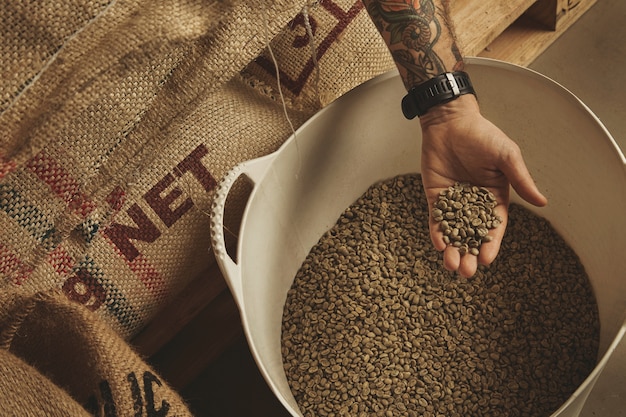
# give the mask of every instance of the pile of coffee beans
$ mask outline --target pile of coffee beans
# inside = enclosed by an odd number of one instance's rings
[[[284,307],[282,327],[282,355],[285,372],[293,394],[304,416],[407,417],[464,416],[548,416],[564,403],[594,367],[598,348],[599,326],[597,307],[588,278],[578,258],[547,221],[518,205],[510,206],[508,227],[497,260],[489,267],[480,267],[475,277],[466,280],[443,268],[441,254],[432,247],[428,230],[428,207],[418,175],[406,175],[376,184],[342,214],[339,220],[312,249],[295,278]]]
[[[440,192],[432,210],[433,219],[437,222],[444,235],[443,239],[446,244],[457,247],[462,255],[468,253],[478,256],[482,242],[489,242],[492,238],[488,234],[489,230],[498,227],[502,222],[502,218],[494,213],[497,202],[495,196],[487,188],[474,186],[466,183],[458,183]]]

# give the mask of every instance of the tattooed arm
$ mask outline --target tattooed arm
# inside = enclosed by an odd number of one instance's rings
[[[447,2],[439,0],[363,0],[369,14],[390,50],[407,90],[445,72],[463,70],[463,60],[456,43],[454,33],[448,19]]]
[[[543,206],[548,202],[537,188],[526,167],[518,145],[498,128],[482,116],[475,96],[466,94],[450,102],[433,107],[419,119],[422,132],[422,156],[421,169],[422,179],[428,202],[432,206],[440,191],[458,181],[484,186],[494,193],[499,203],[495,212],[503,218],[503,224],[489,233],[494,240],[483,244],[478,257],[468,254],[461,256],[458,250],[445,244],[442,234],[431,216],[430,223],[431,238],[435,247],[444,252],[444,267],[467,277],[474,275],[478,264],[488,265],[494,260],[498,253],[508,219],[509,185],[523,198],[534,205]],[[462,70],[464,65],[461,53],[456,44],[454,30],[449,18],[447,0],[363,0],[369,14],[389,48],[407,90],[445,72]]]

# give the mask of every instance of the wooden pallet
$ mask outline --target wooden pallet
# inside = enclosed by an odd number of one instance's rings
[[[598,0],[520,0],[516,1],[498,0],[486,1],[468,0],[451,1],[451,11],[461,47],[466,56],[479,56],[501,60],[524,66],[528,65],[585,13]]]

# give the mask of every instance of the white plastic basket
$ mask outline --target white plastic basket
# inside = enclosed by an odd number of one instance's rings
[[[238,305],[249,345],[260,370],[273,392],[293,416],[302,416],[290,390],[283,370],[280,343],[282,313],[287,292],[304,258],[325,231],[334,225],[340,214],[374,183],[400,174],[419,172],[421,139],[419,121],[406,121],[399,110],[404,87],[395,71],[365,83],[334,102],[309,120],[276,153],[240,164],[225,177],[218,190],[213,210],[212,232],[213,246],[218,262]],[[483,113],[517,142],[521,148],[528,166],[539,187],[549,199],[549,205],[536,212],[549,220],[579,255],[590,277],[598,301],[601,325],[600,355],[595,370],[553,416],[578,416],[593,385],[626,331],[626,257],[622,254],[626,246],[626,160],[614,140],[594,114],[573,94],[555,82],[529,69],[493,60],[468,58],[467,69],[477,90]],[[232,185],[243,174],[255,183],[241,223],[236,260],[231,259],[224,249],[223,213],[226,197]],[[522,203],[514,194],[512,200]]]

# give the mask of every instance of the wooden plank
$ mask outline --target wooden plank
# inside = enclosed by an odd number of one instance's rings
[[[497,59],[525,66],[529,65],[536,58],[588,10],[595,4],[598,0],[582,0],[578,2],[570,2],[575,5],[561,16],[557,25],[557,30],[547,30],[541,22],[537,22],[532,16],[526,15],[521,16],[515,23],[508,28],[494,41],[478,55],[484,57]]]
[[[563,0],[538,0],[535,4],[530,7],[525,14],[549,30],[557,30],[557,23],[561,16],[567,9],[562,9],[563,5]]]
[[[578,6],[587,4],[589,8],[589,0],[538,0],[534,5],[530,7],[526,13],[528,15],[540,23],[544,24],[548,30],[559,30],[562,23],[567,24],[568,20],[572,18],[571,14]]]
[[[450,2],[450,12],[462,53],[466,56],[476,56],[491,43],[509,26],[531,6],[537,0],[487,0],[483,1],[469,0],[459,0]]]

